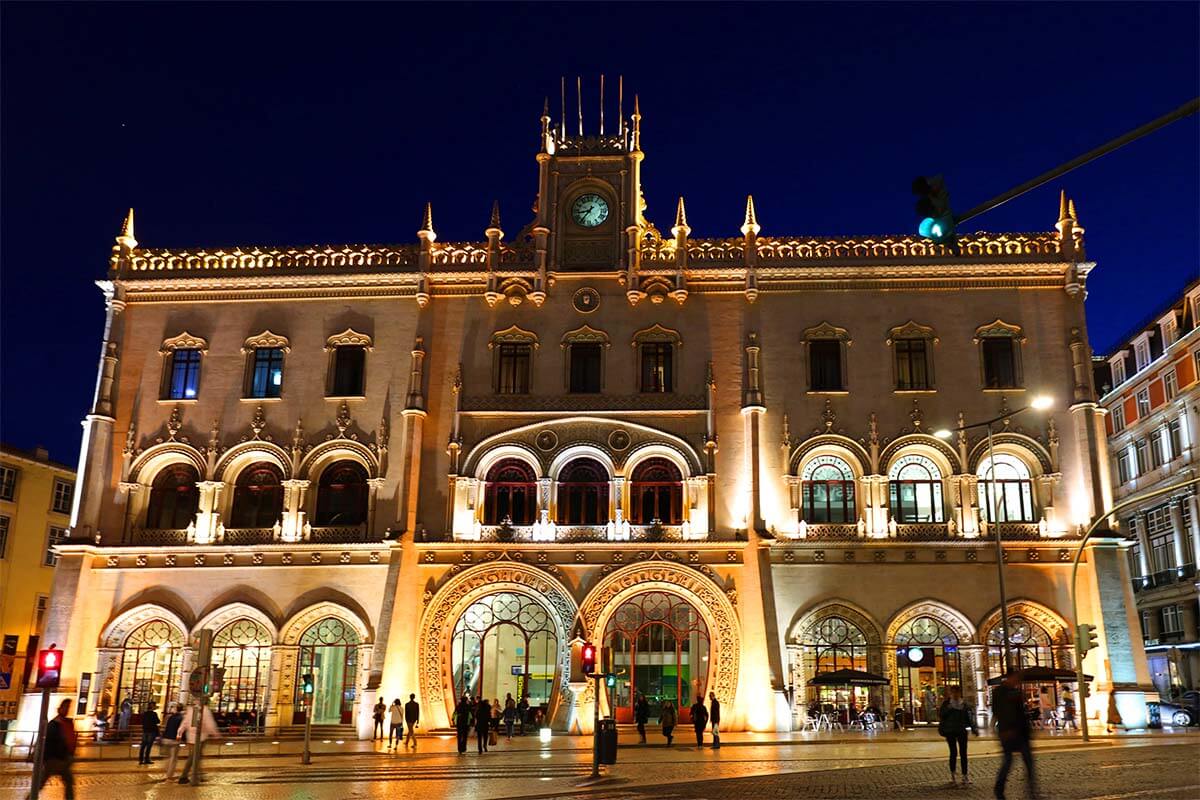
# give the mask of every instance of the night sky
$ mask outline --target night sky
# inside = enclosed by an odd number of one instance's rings
[[[136,208],[138,241],[149,247],[414,241],[424,203],[432,200],[439,240],[482,240],[493,198],[499,199],[510,236],[527,223],[536,188],[535,154],[544,95],[557,113],[560,74],[585,76],[586,122],[594,130],[598,73],[608,76],[608,126],[616,126],[616,75],[641,99],[647,216],[665,232],[683,193],[694,237],[737,235],[746,193],[754,193],[763,235],[904,233],[915,231],[911,178],[943,172],[956,210],[964,210],[1200,95],[1200,6],[1194,3],[822,5],[598,4],[550,5],[59,5],[7,2],[1,10],[0,128],[3,161],[0,231],[0,439],[16,446],[46,445],[54,458],[73,465],[94,386],[103,315],[100,280],[124,210]],[[1059,187],[1075,197],[1095,269],[1087,299],[1093,347],[1103,353],[1130,328],[1167,303],[1200,269],[1200,120],[1193,116],[965,225],[965,230],[1049,230],[1056,219]]]

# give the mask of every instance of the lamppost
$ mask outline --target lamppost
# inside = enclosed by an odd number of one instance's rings
[[[987,430],[990,493],[993,507],[992,518],[996,551],[997,573],[1001,612],[1002,654],[1004,674],[1011,672],[1012,668],[1009,637],[1010,631],[1004,569],[1004,559],[1000,523],[1000,516],[1003,500],[997,489],[995,455],[993,440],[993,424],[1010,419],[1028,409],[1045,410],[1053,406],[1053,398],[1046,395],[1037,395],[1027,405],[984,421],[961,425],[953,429],[941,429],[934,432],[935,436],[948,441],[954,434],[981,427]]]

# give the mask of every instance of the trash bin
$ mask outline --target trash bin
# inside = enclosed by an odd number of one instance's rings
[[[599,725],[599,763],[612,766],[617,760],[617,722],[613,719],[601,719]]]

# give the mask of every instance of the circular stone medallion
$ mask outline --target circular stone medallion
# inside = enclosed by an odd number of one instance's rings
[[[575,310],[581,313],[590,313],[594,311],[598,308],[600,300],[599,294],[595,289],[588,287],[584,287],[575,292],[572,302]]]
[[[539,449],[546,451],[553,450],[558,444],[558,437],[553,431],[547,430],[543,430],[536,437],[535,442]]]
[[[630,446],[631,440],[630,436],[626,431],[618,429],[613,431],[608,438],[609,445],[616,451],[622,451]]]

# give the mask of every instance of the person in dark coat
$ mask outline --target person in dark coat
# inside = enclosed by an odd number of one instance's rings
[[[467,739],[471,734],[471,724],[474,720],[474,707],[471,703],[471,696],[465,693],[454,710],[454,732],[458,734],[458,752],[460,756],[467,752]]]
[[[939,710],[938,732],[947,742],[949,753],[950,780],[948,787],[956,787],[956,761],[961,760],[963,786],[969,785],[967,752],[968,730],[978,736],[973,707],[963,700],[961,688],[953,685]]]
[[[673,730],[677,721],[677,712],[674,703],[669,699],[663,701],[660,714],[660,720],[663,734],[667,741],[669,747],[673,742]]]
[[[696,695],[696,701],[691,708],[692,721],[696,737],[697,747],[703,747],[704,741],[704,732],[708,724],[709,715],[704,703],[703,695]]]
[[[405,742],[406,746],[410,746],[416,750],[417,744],[415,730],[418,727],[420,718],[420,706],[415,698],[415,694],[410,693],[410,698],[404,707],[404,717],[407,730]]]
[[[1032,730],[1029,717],[1025,709],[1024,695],[1020,688],[1021,672],[1013,671],[1005,675],[1003,682],[992,691],[992,710],[1003,751],[1003,760],[994,785],[995,798],[1003,800],[1009,771],[1015,753],[1020,753],[1026,770],[1030,796],[1037,796],[1035,776],[1030,742]]]
[[[180,746],[179,731],[184,719],[183,709],[180,705],[176,704],[169,708],[161,739],[161,744],[168,749],[168,756],[165,777],[168,781],[173,780]]]
[[[475,725],[478,753],[482,754],[488,751],[488,739],[490,734],[492,722],[492,709],[491,704],[485,697],[481,697],[475,709]]]
[[[74,800],[74,782],[71,770],[76,744],[76,735],[72,718],[67,716],[71,708],[72,700],[68,698],[59,703],[57,716],[50,721],[46,727],[39,786],[43,788],[51,776],[57,775],[63,783],[65,800]]]
[[[149,765],[151,761],[150,755],[154,743],[159,737],[161,720],[155,709],[155,705],[152,701],[145,708],[141,716],[142,736],[139,752],[139,765]]]
[[[715,693],[710,691],[709,695],[710,703],[710,708],[709,719],[711,726],[713,741],[712,747],[716,749],[720,748],[719,728],[721,707],[720,701],[716,698]]]
[[[649,705],[644,695],[639,691],[634,708],[635,719],[641,743],[647,743],[645,727],[648,721],[649,713]]]

